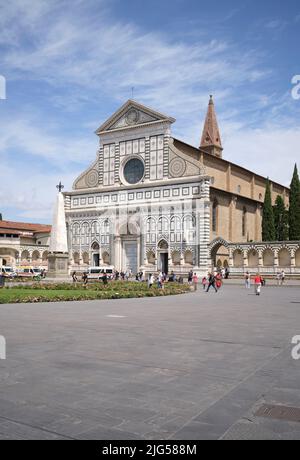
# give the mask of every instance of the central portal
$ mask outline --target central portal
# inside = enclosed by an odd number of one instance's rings
[[[138,270],[138,259],[137,246],[137,242],[135,241],[124,241],[123,246],[124,250],[123,265],[123,270],[130,270],[133,272],[132,273],[136,274]]]
[[[160,256],[160,261],[161,271],[166,274],[168,273],[168,253],[161,253]]]

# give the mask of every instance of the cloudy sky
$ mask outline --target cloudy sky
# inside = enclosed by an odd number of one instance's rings
[[[129,98],[134,86],[134,99],[177,119],[172,134],[198,147],[209,94],[214,95],[224,147],[224,157],[284,184],[289,184],[294,163],[300,159],[300,101],[292,98],[292,77],[300,74],[299,42],[300,38],[300,5],[298,0],[209,0],[92,0],[0,0],[0,74],[6,78],[6,100],[0,99],[0,211],[6,219],[39,222],[50,222],[57,183],[60,179],[65,185],[65,190],[71,189],[73,180],[95,159],[98,140],[93,131]]]

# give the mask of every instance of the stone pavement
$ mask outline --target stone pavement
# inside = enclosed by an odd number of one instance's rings
[[[291,359],[292,337],[300,334],[300,290],[293,288],[267,288],[259,298],[240,286],[227,285],[218,293],[204,293],[200,288],[198,292],[174,297],[122,300],[32,304],[0,305],[0,334],[7,338],[7,360],[0,361],[0,439],[300,439],[300,422],[259,417],[254,414],[264,403],[300,408],[300,361]]]

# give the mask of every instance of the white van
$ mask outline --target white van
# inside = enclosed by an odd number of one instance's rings
[[[0,269],[1,274],[6,277],[13,278],[17,276],[16,272],[12,267],[8,266],[2,266]]]
[[[113,266],[101,266],[97,267],[89,267],[86,271],[88,278],[88,279],[95,280],[101,280],[104,274],[106,274],[108,279],[110,280],[113,278],[114,268]]]
[[[18,268],[17,272],[17,276],[23,278],[30,278],[37,277],[41,275],[41,269],[36,267],[26,266],[22,266]]]

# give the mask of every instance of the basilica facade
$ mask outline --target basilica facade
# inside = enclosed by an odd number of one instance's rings
[[[95,162],[75,180],[72,191],[64,193],[71,270],[81,270],[85,267],[110,265],[119,270],[154,272],[161,270],[165,272],[187,273],[191,269],[199,274],[205,273],[213,266],[220,265],[232,267],[236,264],[244,269],[247,265],[248,254],[259,265],[263,260],[263,252],[257,252],[257,260],[253,254],[255,243],[261,242],[261,224],[266,178],[226,160],[223,156],[223,148],[213,100],[211,96],[208,106],[199,147],[189,145],[172,136],[171,126],[176,121],[171,117],[158,112],[132,100],[128,101],[98,128],[99,144]],[[279,194],[288,205],[289,189],[275,182],[271,182],[273,202]]]

